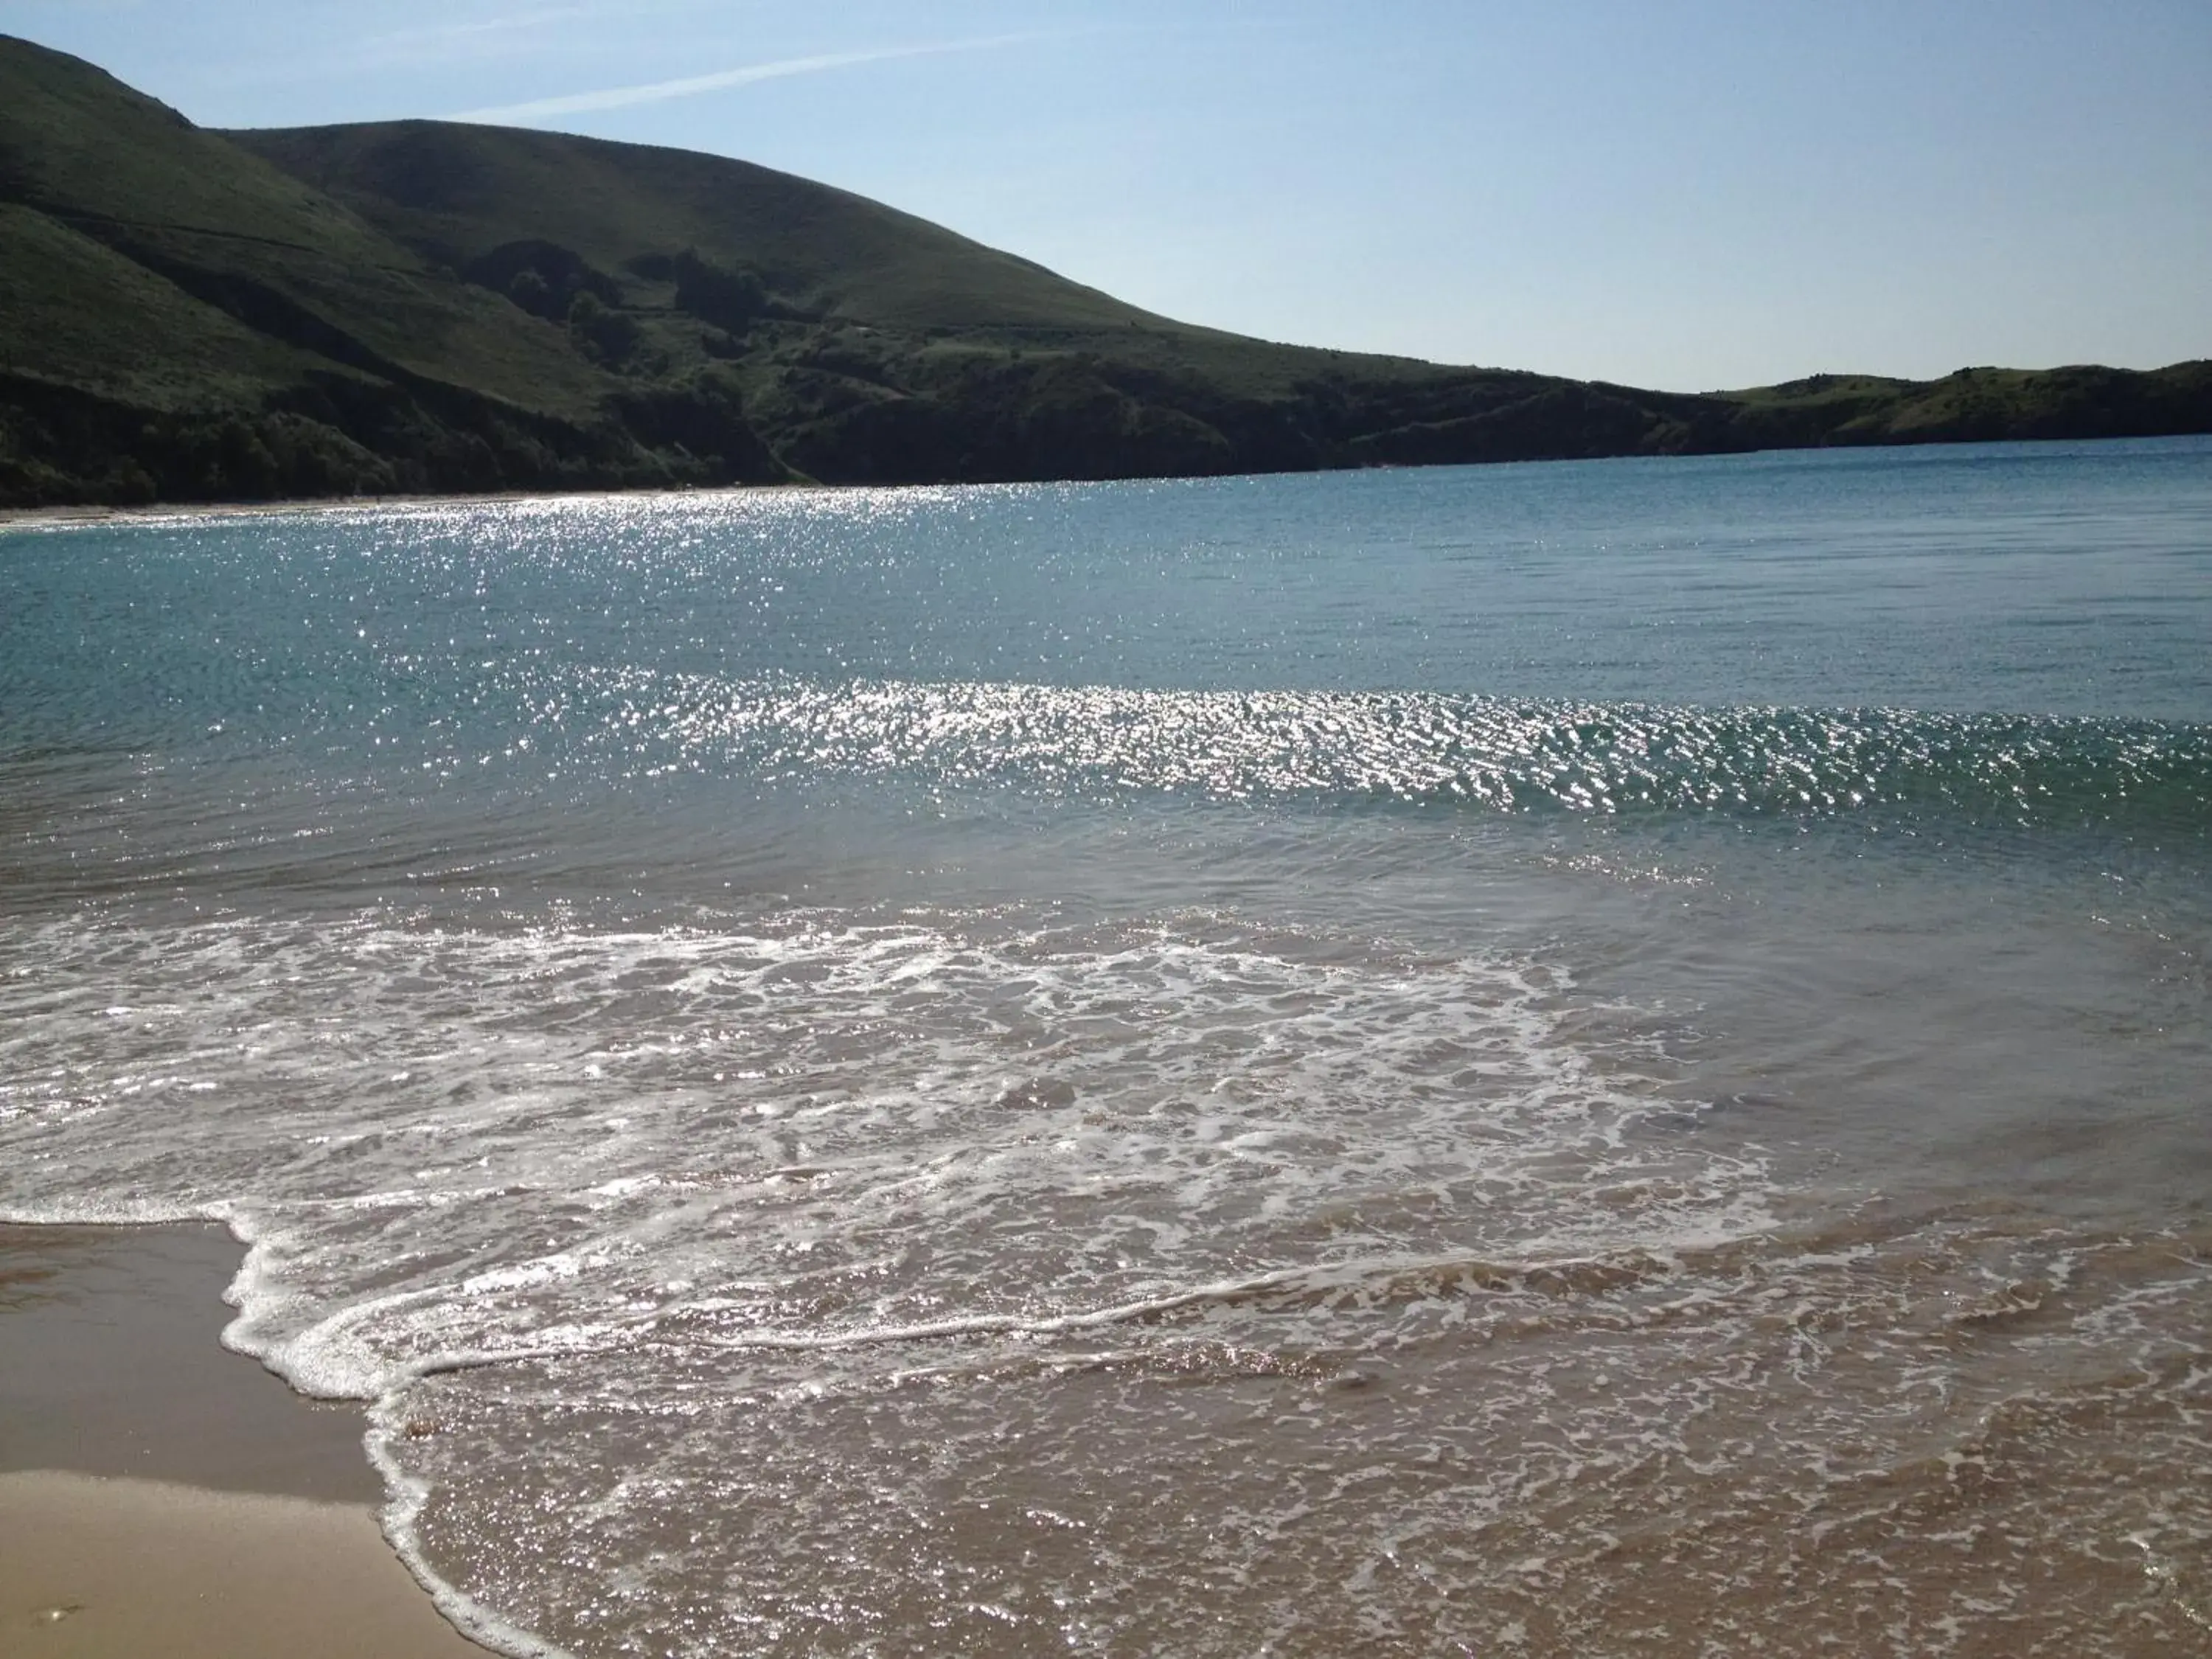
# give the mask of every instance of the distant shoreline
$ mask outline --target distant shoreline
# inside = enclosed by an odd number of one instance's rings
[[[320,514],[474,507],[538,501],[669,499],[695,500],[809,491],[993,488],[1014,483],[1165,483],[1235,477],[1310,477],[1339,472],[1412,471],[1420,467],[1386,465],[1258,472],[1195,474],[1120,479],[1052,478],[1018,480],[881,483],[805,480],[706,485],[517,489],[507,490],[272,498],[264,501],[173,501],[124,505],[83,503],[28,507],[0,505],[0,534],[13,530],[64,529],[106,524],[154,523],[187,518],[287,517]],[[1544,465],[1578,462],[1723,459],[1730,455],[1867,453],[1954,449],[1984,444],[2066,444],[2163,441],[2212,435],[2198,432],[2033,438],[1945,439],[1863,445],[1778,445],[1743,451],[1690,453],[1680,455],[1607,455],[1457,463],[1462,465]]]
[[[678,497],[686,499],[758,494],[766,491],[836,487],[814,484],[737,484],[671,489],[531,489],[491,492],[287,498],[259,501],[163,502],[123,506],[88,504],[0,507],[0,532],[14,529],[64,528],[112,523],[156,522],[185,518],[282,516],[453,507],[471,507],[544,501]]]

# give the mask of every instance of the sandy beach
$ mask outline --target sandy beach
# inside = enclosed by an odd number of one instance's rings
[[[0,528],[58,528],[112,523],[143,523],[182,518],[275,516],[336,511],[368,511],[451,504],[477,504],[531,498],[519,493],[460,496],[409,495],[274,500],[259,501],[158,502],[139,505],[64,505],[34,507],[0,507]]]
[[[248,518],[466,507],[526,501],[579,501],[661,497],[690,500],[798,490],[857,488],[802,482],[653,489],[520,490],[442,495],[416,493],[382,495],[111,505],[0,506],[0,531],[18,528],[33,530],[215,517]]]
[[[294,1659],[303,1654],[404,1659],[463,1659],[485,1651],[453,1630],[384,1542],[374,1511],[380,1490],[362,1453],[359,1410],[305,1401],[253,1362],[221,1348],[217,1336],[229,1313],[219,1299],[240,1259],[240,1249],[220,1228],[0,1228],[0,1651],[19,1659],[114,1659],[158,1653],[176,1659]]]

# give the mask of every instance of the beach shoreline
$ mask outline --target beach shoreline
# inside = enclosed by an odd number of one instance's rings
[[[309,1401],[217,1340],[228,1315],[220,1298],[240,1262],[241,1248],[216,1226],[40,1227],[0,1225],[0,1650],[28,1659],[115,1659],[156,1651],[176,1659],[272,1659],[304,1653],[392,1659],[480,1659],[486,1650],[453,1627],[384,1540],[376,1520],[381,1487],[363,1452],[361,1408]]]
[[[36,507],[0,507],[0,530],[67,529],[110,524],[155,523],[182,519],[212,518],[293,517],[331,513],[353,514],[474,507],[554,500],[590,501],[617,498],[667,498],[690,501],[778,491],[838,488],[805,482],[669,489],[590,489],[574,490],[520,490],[451,494],[409,493],[391,495],[277,499],[262,501],[159,502],[134,505],[78,504]]]

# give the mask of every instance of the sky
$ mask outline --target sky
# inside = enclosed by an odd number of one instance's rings
[[[206,126],[261,126],[423,117],[495,120],[734,155],[872,196],[1165,315],[1272,339],[1690,391],[1761,385],[1826,370],[1936,377],[1963,366],[2155,365],[2212,355],[2212,0],[817,0],[804,5],[671,0],[0,0],[0,28],[88,58]]]

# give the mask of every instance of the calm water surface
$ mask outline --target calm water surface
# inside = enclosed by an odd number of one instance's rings
[[[517,1654],[2149,1655],[2212,1650],[2212,441],[2187,439],[1151,483],[596,499],[168,520],[0,537],[0,1219],[222,1218],[252,1245],[228,1339],[310,1392],[368,1401],[392,1540],[465,1626]]]

